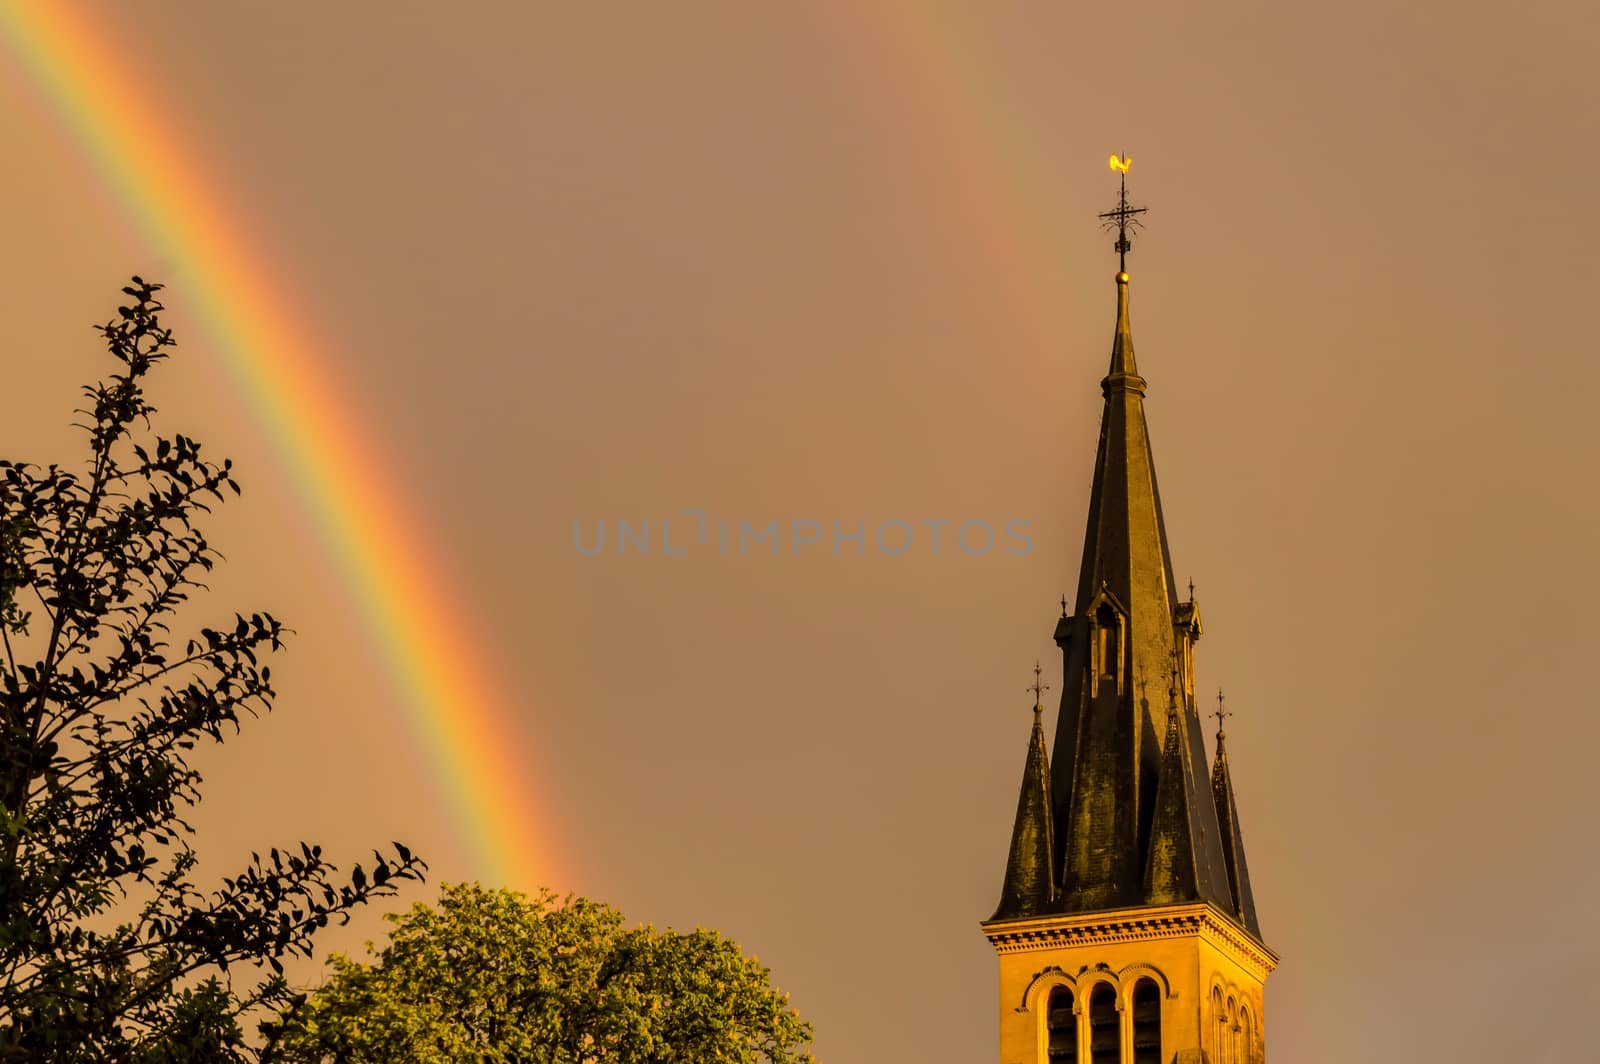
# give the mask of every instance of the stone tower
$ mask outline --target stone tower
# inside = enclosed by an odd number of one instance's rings
[[[1261,940],[1222,735],[1209,779],[1195,695],[1194,648],[1203,630],[1193,593],[1180,602],[1173,578],[1143,403],[1147,384],[1137,371],[1129,321],[1129,274],[1116,275],[1117,315],[1108,373],[1101,382],[1104,406],[1075,610],[1063,613],[1053,633],[1065,663],[1053,748],[1049,751],[1038,700],[999,907],[983,928],[1000,961],[1000,1064],[1260,1064],[1264,1061],[1263,984],[1278,958]],[[1116,220],[1125,265],[1129,208],[1125,190]]]

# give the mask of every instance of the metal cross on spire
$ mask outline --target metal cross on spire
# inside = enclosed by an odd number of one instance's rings
[[[1218,721],[1218,735],[1221,736],[1224,732],[1224,722],[1225,718],[1233,716],[1231,712],[1225,709],[1225,702],[1223,690],[1219,687],[1217,698],[1218,708],[1214,713],[1210,714],[1216,717]]]
[[[1147,208],[1130,206],[1127,196],[1126,182],[1128,170],[1131,164],[1131,156],[1112,154],[1110,158],[1110,167],[1120,174],[1119,202],[1115,209],[1099,214],[1103,228],[1116,231],[1118,238],[1113,248],[1119,255],[1119,270],[1126,273],[1126,255],[1131,248],[1130,230],[1142,227],[1142,222],[1137,216],[1146,212]]]
[[[1041,683],[1042,667],[1036,659],[1034,670],[1034,682],[1028,689],[1035,694],[1035,704],[1034,708],[1036,713],[1042,713],[1042,692],[1048,690],[1050,685]]]

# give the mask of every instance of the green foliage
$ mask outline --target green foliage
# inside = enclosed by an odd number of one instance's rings
[[[559,905],[548,890],[535,897],[473,885],[444,886],[437,908],[417,903],[408,913],[390,915],[390,941],[370,964],[335,954],[331,979],[288,1015],[280,1046],[286,1060],[300,1062],[526,1062],[530,1064],[811,1064],[811,1028],[789,1008],[787,997],[770,986],[768,971],[714,931],[658,932],[648,926],[626,930],[621,913],[605,905],[574,897]]]
[[[273,616],[258,612],[177,640],[168,624],[218,559],[197,524],[210,506],[239,491],[228,462],[211,463],[187,436],[152,436],[144,380],[174,346],[154,286],[135,277],[118,318],[99,328],[120,369],[107,380],[85,388],[88,459],[82,472],[0,460],[0,1060],[103,1061],[226,1061],[256,1059],[240,1024],[250,1014],[274,1015],[293,999],[281,975],[284,956],[311,956],[315,931],[405,880],[419,879],[423,865],[402,846],[342,881],[316,846],[273,849],[208,891],[193,882],[196,860],[183,814],[199,800],[200,777],[186,759],[198,742],[236,735],[243,718],[269,710],[274,696],[265,655],[280,648],[286,630]]]

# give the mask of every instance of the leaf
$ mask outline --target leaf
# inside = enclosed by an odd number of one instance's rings
[[[112,363],[108,377],[84,388],[75,423],[86,432],[82,468],[60,462],[42,467],[0,460],[0,632],[27,636],[9,643],[0,685],[0,791],[19,802],[0,809],[0,1060],[234,1061],[251,1054],[239,1023],[276,1015],[288,1000],[282,956],[314,956],[314,935],[332,921],[348,922],[353,907],[421,878],[425,865],[411,855],[377,854],[373,883],[341,888],[316,845],[270,848],[205,892],[191,880],[198,860],[186,818],[201,796],[201,778],[185,759],[201,737],[233,741],[241,715],[267,712],[275,696],[265,655],[279,649],[286,630],[266,612],[236,611],[234,628],[170,634],[219,557],[202,534],[209,496],[235,484],[231,461],[209,462],[200,442],[182,433],[157,434],[144,388],[147,375],[168,357],[174,336],[162,323],[158,285],[136,277],[122,290],[128,301],[98,330]],[[13,591],[30,586],[47,614],[47,631],[30,633]]]

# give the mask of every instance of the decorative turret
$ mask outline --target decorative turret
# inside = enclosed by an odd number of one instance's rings
[[[1042,694],[1049,686],[1041,682],[1042,667],[1035,663],[1033,721],[1001,899],[993,919],[1038,915],[1049,911],[1054,898],[1052,869],[1053,839],[1053,819],[1050,801],[1049,763],[1042,720]]]
[[[1178,721],[1178,711],[1175,671],[1169,692],[1168,721],[1164,742],[1160,781],[1158,786],[1149,854],[1146,859],[1145,884],[1146,900],[1153,904],[1167,904],[1183,900],[1183,884],[1193,876],[1194,853],[1188,833],[1180,828],[1188,821],[1187,794],[1183,785],[1181,736]]]
[[[1225,709],[1223,692],[1218,690],[1216,754],[1211,776],[1212,793],[1220,828],[1233,909],[1242,924],[1258,939],[1262,937],[1255,909],[1226,753],[1224,719],[1232,714]]]

